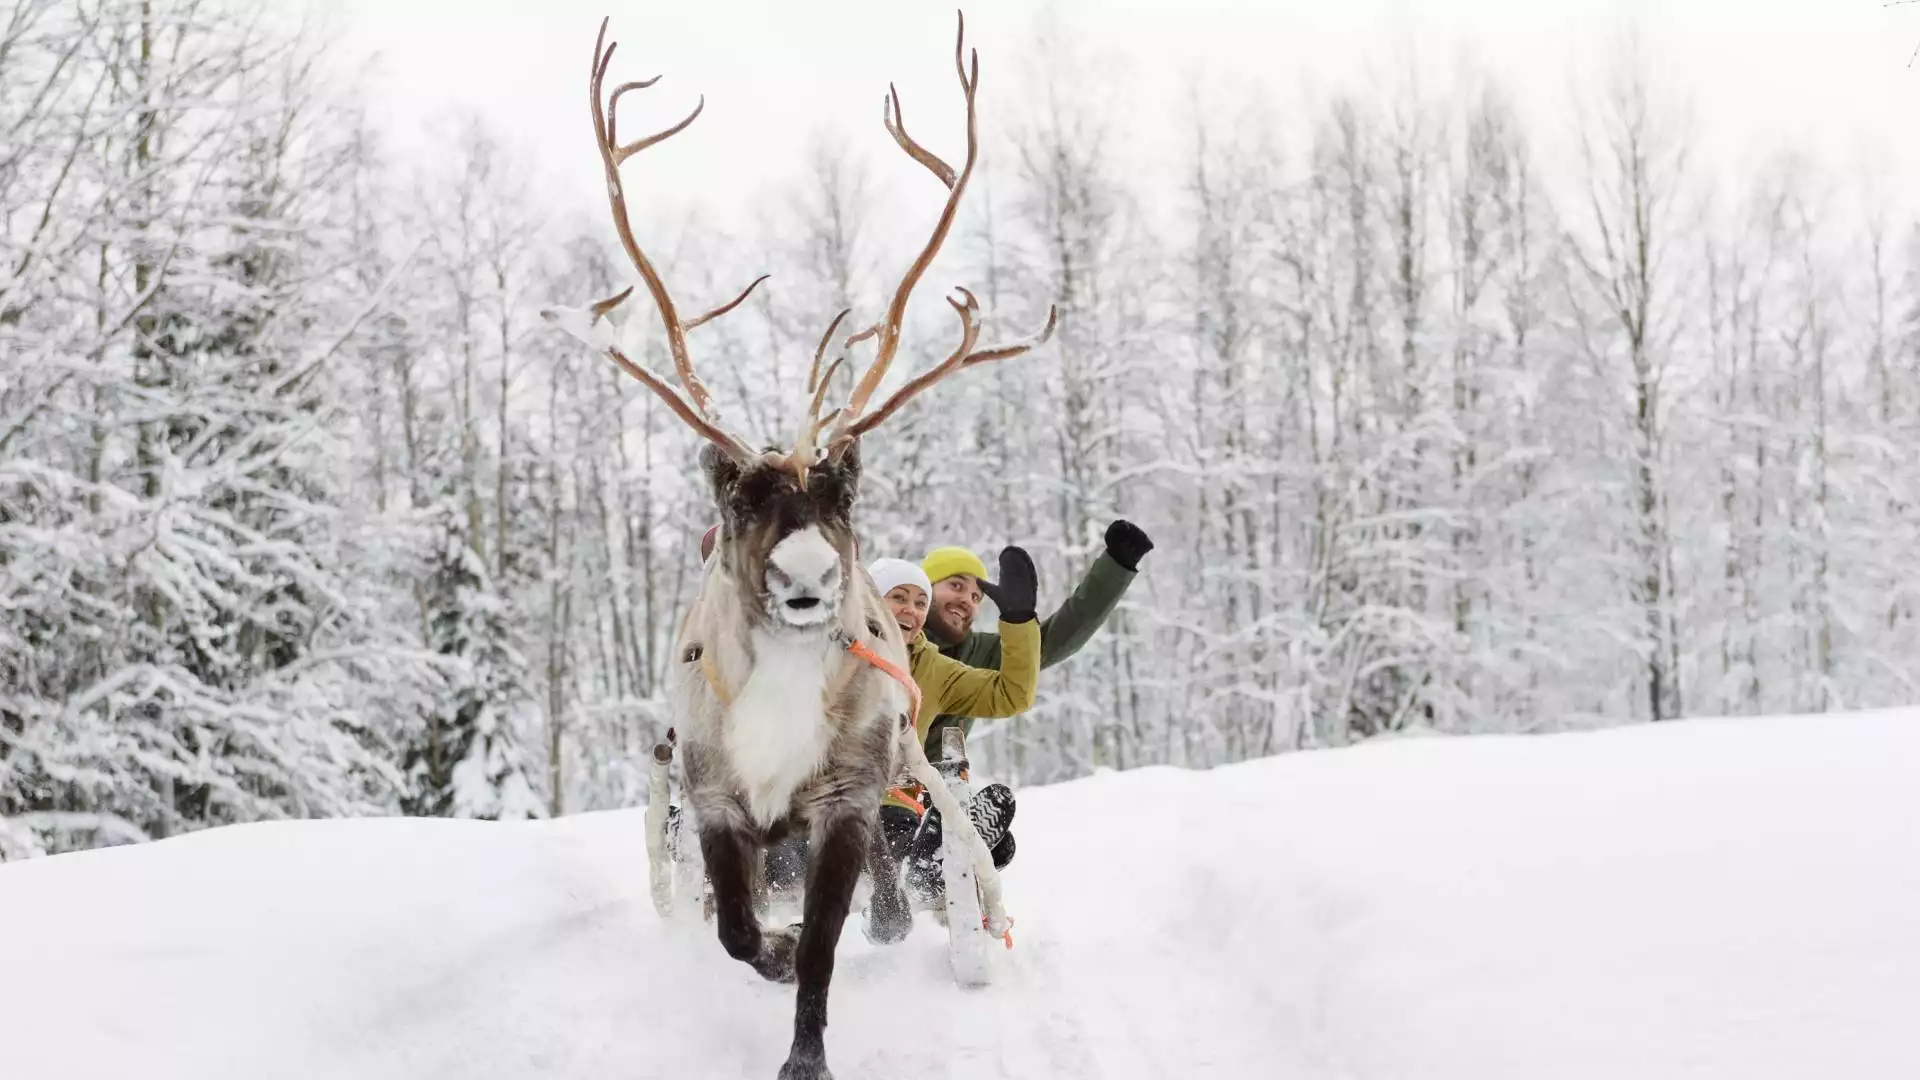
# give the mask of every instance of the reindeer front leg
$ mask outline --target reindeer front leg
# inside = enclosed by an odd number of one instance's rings
[[[719,939],[729,955],[750,965],[769,981],[790,982],[794,977],[795,938],[787,933],[769,935],[763,931],[755,907],[754,885],[760,848],[757,838],[729,815],[719,815],[711,821],[703,821],[700,833],[701,847],[713,893]]]
[[[824,1044],[828,995],[838,943],[857,881],[867,858],[875,813],[846,802],[837,802],[816,816],[812,827],[805,893],[803,925],[795,958],[798,986],[793,1045],[788,1059],[779,1072],[779,1080],[832,1080],[825,1063]]]

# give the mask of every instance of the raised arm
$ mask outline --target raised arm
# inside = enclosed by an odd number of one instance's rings
[[[1000,622],[1000,638],[1004,645],[1002,663],[998,669],[972,667],[928,649],[922,685],[934,692],[925,694],[923,707],[916,721],[916,732],[924,743],[937,715],[982,718],[1012,717],[1031,708],[1035,700],[1040,668],[1040,634],[1038,622],[1030,616],[1023,622]]]
[[[1041,668],[1047,668],[1070,658],[1082,648],[1106,621],[1137,575],[1138,562],[1154,545],[1145,533],[1128,521],[1116,520],[1106,531],[1107,546],[1069,597],[1060,606],[1041,620]],[[969,633],[959,646],[946,650],[947,655],[977,667],[995,667],[1001,663],[1002,653],[999,635],[992,632],[978,631]]]
[[[1107,548],[1095,561],[1072,594],[1041,623],[1041,667],[1053,666],[1073,656],[1089,641],[1110,616],[1137,575],[1138,560],[1152,548],[1152,543],[1141,530],[1127,521],[1119,520],[1111,524],[1106,534]]]

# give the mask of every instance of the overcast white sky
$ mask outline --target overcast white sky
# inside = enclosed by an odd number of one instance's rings
[[[1167,163],[1182,151],[1171,120],[1183,77],[1192,71],[1268,85],[1283,106],[1304,87],[1358,82],[1393,70],[1411,48],[1438,71],[1460,55],[1473,55],[1521,93],[1542,138],[1557,134],[1572,70],[1599,62],[1610,31],[1636,21],[1667,60],[1664,72],[1687,89],[1713,159],[1737,167],[1752,151],[1791,142],[1848,163],[1880,157],[1896,190],[1920,193],[1920,64],[1907,65],[1920,37],[1920,4],[1889,8],[1880,0],[1466,0],[1444,3],[1371,0],[967,0],[968,39],[982,54],[982,127],[1003,132],[1029,104],[1015,95],[1034,75],[1036,28],[1048,13],[1095,60],[1102,79],[1078,87],[1122,116],[1153,117],[1125,131],[1121,149],[1136,161]],[[960,98],[950,62],[955,4],[920,0],[725,0],[646,3],[617,0],[347,0],[351,47],[384,53],[384,92],[396,130],[417,139],[424,120],[450,105],[472,106],[511,128],[536,157],[554,201],[604,214],[587,111],[586,72],[599,19],[610,13],[620,46],[609,82],[665,74],[658,87],[623,101],[623,127],[634,133],[676,120],[705,92],[707,111],[690,130],[631,164],[647,183],[704,198],[724,222],[742,216],[768,181],[791,169],[801,140],[813,125],[839,126],[879,164],[883,185],[926,182],[892,145],[880,124],[880,105],[889,79],[901,86],[910,131],[950,158],[960,153]]]

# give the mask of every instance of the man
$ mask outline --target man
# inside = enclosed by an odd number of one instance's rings
[[[1138,574],[1139,561],[1155,546],[1142,530],[1124,519],[1114,521],[1105,532],[1105,548],[1070,597],[1040,623],[1042,670],[1073,657],[1104,624]],[[989,573],[977,555],[962,547],[948,546],[932,550],[921,565],[934,590],[926,616],[923,633],[948,657],[971,667],[999,669],[1003,646],[997,633],[972,630]],[[968,809],[976,827],[991,849],[996,867],[1004,867],[1014,856],[1014,843],[1010,828],[1014,810],[1013,792],[1003,784],[991,784],[979,791]],[[923,743],[929,760],[939,761],[943,728],[957,724],[964,735],[970,733],[974,718],[943,713],[932,720]],[[917,847],[922,851],[938,851],[939,812],[928,808]]]
[[[1155,546],[1145,533],[1129,521],[1116,519],[1105,532],[1105,547],[1071,596],[1041,622],[1042,669],[1061,663],[1076,654],[1107,620],[1137,575],[1139,562]],[[971,629],[984,594],[980,583],[989,577],[983,561],[963,547],[940,547],[927,554],[921,566],[935,589],[923,628],[928,638],[940,647],[942,654],[973,667],[998,668],[1001,657],[1001,643],[998,634]],[[971,732],[972,719],[948,714],[935,717],[925,743],[930,758],[937,758],[942,727],[958,722],[964,735]]]

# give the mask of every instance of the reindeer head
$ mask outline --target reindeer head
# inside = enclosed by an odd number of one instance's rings
[[[617,138],[617,102],[624,93],[652,86],[659,78],[621,84],[605,97],[603,84],[616,45],[606,44],[607,21],[603,20],[589,76],[594,128],[617,234],[657,307],[682,393],[627,355],[603,321],[633,293],[633,287],[582,310],[542,312],[643,383],[709,443],[700,458],[722,518],[721,560],[756,624],[801,629],[831,624],[853,575],[853,511],[861,470],[857,442],[915,395],[964,367],[1019,356],[1049,339],[1057,321],[1053,307],[1042,330],[1020,343],[979,350],[978,305],[971,291],[955,289],[963,299],[946,298],[961,320],[961,343],[944,361],[906,383],[869,414],[867,407],[897,352],[908,299],[950,232],[978,154],[975,96],[978,84],[978,54],[967,64],[962,17],[954,57],[966,104],[967,157],[957,172],[905,133],[898,94],[890,88],[884,116],[885,128],[903,150],[942,182],[950,194],[927,243],[900,280],[881,321],[835,342],[835,333],[851,310],[838,313],[819,342],[805,389],[805,404],[791,448],[755,451],[747,441],[721,425],[687,348],[686,333],[736,308],[767,276],[759,277],[731,301],[683,321],[671,296],[634,236],[619,169],[628,158],[688,127],[704,108],[704,98],[678,125],[623,145]],[[875,355],[841,407],[822,417],[820,411],[849,348],[874,339]],[[831,349],[838,354],[822,373],[822,362]]]
[[[852,511],[858,494],[860,463],[857,445],[808,469],[804,487],[781,454],[744,464],[719,447],[710,444],[700,453],[701,465],[720,511],[721,527],[715,550],[722,570],[737,591],[749,625],[780,630],[805,630],[829,626],[837,619],[854,573],[855,545]]]

